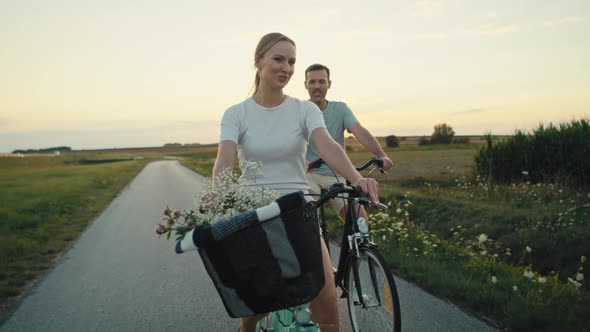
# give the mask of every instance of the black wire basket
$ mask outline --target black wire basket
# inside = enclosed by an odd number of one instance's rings
[[[291,307],[311,301],[319,293],[325,282],[316,206],[312,203],[308,204],[302,192],[295,192],[281,197],[274,202],[280,207],[280,214],[267,220],[259,220],[256,211],[249,211],[209,226],[201,226],[196,229],[195,242],[205,267],[215,286],[229,315],[233,317],[245,317]]]

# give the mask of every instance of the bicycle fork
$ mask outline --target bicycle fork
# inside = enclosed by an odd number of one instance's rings
[[[352,265],[351,267],[353,274],[353,280],[354,286],[358,300],[359,305],[363,308],[367,308],[366,299],[363,293],[362,285],[360,281],[360,276],[359,269],[361,262],[360,252],[359,247],[359,243],[367,239],[367,236],[360,233],[356,233],[348,236],[349,247],[353,253],[351,260],[348,264]],[[371,269],[371,279],[375,285],[374,274],[374,269]],[[350,292],[350,290],[347,290],[348,296],[354,296]]]

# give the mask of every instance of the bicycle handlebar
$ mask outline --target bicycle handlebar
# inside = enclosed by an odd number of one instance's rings
[[[359,203],[365,206],[370,205],[375,206],[381,209],[388,209],[387,205],[380,203],[374,205],[371,199],[365,196],[356,188],[351,186],[347,186],[341,183],[337,183],[332,185],[329,191],[321,195],[315,203],[319,206],[324,204],[331,199],[338,197],[339,194],[345,193],[350,194],[350,197],[345,199],[355,200]]]
[[[383,160],[379,159],[380,158],[374,156],[361,166],[354,168],[358,171],[362,171],[366,169],[373,164],[377,166],[379,169],[381,173],[385,174],[384,168],[384,164]],[[309,164],[309,169],[313,169],[318,168],[326,162],[324,160],[320,158],[320,159],[314,161],[310,163]]]
[[[342,184],[334,184],[327,193],[321,196],[319,200],[316,202],[318,205],[322,205],[329,200],[336,197],[340,194],[345,193],[354,194],[350,196],[354,197],[360,204],[366,205],[372,205],[382,209],[387,209],[388,207],[381,203],[376,204],[378,205],[373,204],[371,200],[354,187],[349,186],[345,186]],[[362,171],[366,169],[372,165],[376,165],[382,174],[387,174],[384,169],[384,161],[374,156],[364,164],[360,166],[354,168],[358,171]],[[309,163],[309,169],[319,168],[322,165],[326,163],[322,158]]]

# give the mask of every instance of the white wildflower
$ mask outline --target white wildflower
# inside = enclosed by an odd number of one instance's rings
[[[538,282],[542,284],[546,283],[546,278],[542,277],[539,277],[538,280]]]
[[[527,278],[532,279],[534,276],[534,272],[528,269],[524,271],[523,276]]]
[[[514,292],[518,291],[518,288],[515,284],[512,288]]]
[[[528,246],[527,245],[525,249],[527,253],[531,253],[532,250],[531,247]]]
[[[580,282],[576,281],[571,278],[568,278],[568,282],[572,284],[577,288],[579,288],[582,284]]]
[[[202,223],[212,223],[229,218],[237,214],[247,211],[269,204],[279,196],[278,192],[253,185],[254,183],[248,180],[239,180],[229,168],[223,170],[206,185],[204,189],[197,197],[194,210],[199,212],[199,218]],[[258,162],[244,162],[240,164],[253,176],[257,173],[262,164]]]
[[[577,273],[576,278],[575,276],[576,281],[583,281],[584,279],[584,274],[580,272],[581,273]]]
[[[498,283],[497,282],[497,278],[494,276],[491,277],[491,282],[494,284]]]
[[[481,244],[485,243],[488,239],[488,236],[485,234],[484,233],[480,234],[477,238],[479,243]]]

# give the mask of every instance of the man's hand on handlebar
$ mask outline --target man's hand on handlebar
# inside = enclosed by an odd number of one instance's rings
[[[373,204],[377,205],[379,204],[378,191],[378,183],[375,179],[371,178],[362,178],[353,183],[352,185],[368,196],[371,200]]]
[[[392,161],[389,157],[385,156],[385,157],[378,158],[383,161],[383,168],[385,171],[389,170],[393,166],[393,162]]]

